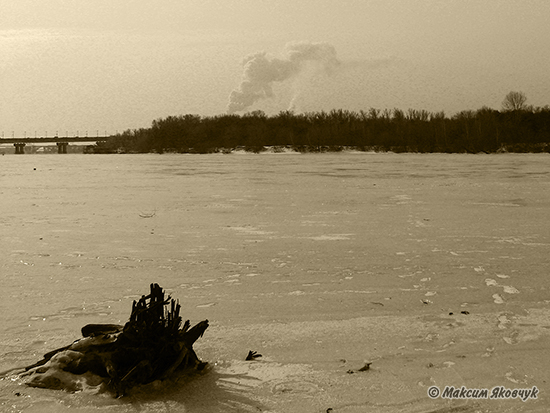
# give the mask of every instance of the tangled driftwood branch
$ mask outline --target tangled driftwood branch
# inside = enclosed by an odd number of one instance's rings
[[[169,297],[165,297],[163,290],[158,284],[151,284],[150,294],[133,303],[130,319],[124,326],[112,324],[89,324],[82,328],[82,338],[65,347],[47,353],[42,360],[25,368],[23,375],[28,378],[28,386],[57,389],[80,390],[85,379],[97,383],[103,383],[118,396],[123,395],[134,386],[166,378],[177,370],[202,370],[206,364],[200,361],[193,349],[194,342],[200,338],[208,327],[208,319],[190,328],[189,319],[181,327],[180,304]]]

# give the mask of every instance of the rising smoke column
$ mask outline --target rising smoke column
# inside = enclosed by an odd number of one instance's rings
[[[231,92],[227,112],[232,113],[244,110],[260,99],[274,97],[272,86],[273,82],[283,82],[295,78],[306,71],[310,73],[313,66],[316,73],[330,74],[340,65],[334,47],[326,43],[317,43],[301,42],[287,44],[285,48],[286,58],[282,59],[268,56],[265,51],[247,56],[243,61],[244,70],[240,86]]]

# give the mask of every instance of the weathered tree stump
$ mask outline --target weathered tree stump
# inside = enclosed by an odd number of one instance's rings
[[[189,319],[181,327],[180,304],[169,297],[165,297],[163,290],[158,284],[151,284],[150,294],[133,303],[130,319],[124,326],[109,324],[89,324],[82,328],[82,338],[65,347],[47,353],[42,360],[25,368],[26,372],[21,375],[27,378],[26,384],[30,386],[73,391],[81,390],[85,381],[92,385],[105,384],[116,396],[122,396],[132,387],[167,378],[177,370],[202,370],[206,364],[200,361],[193,349],[194,342],[200,338],[208,327],[207,319],[190,328]]]

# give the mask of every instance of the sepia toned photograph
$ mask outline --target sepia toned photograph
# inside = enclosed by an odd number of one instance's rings
[[[550,411],[550,374],[546,363],[550,341],[550,2],[543,0],[160,0],[0,0],[0,413],[525,413]]]

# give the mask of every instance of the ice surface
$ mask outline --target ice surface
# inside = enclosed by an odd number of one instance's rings
[[[2,272],[0,340],[0,372],[36,362],[46,352],[72,342],[86,323],[125,323],[133,302],[156,281],[182,304],[182,314],[193,322],[209,319],[212,325],[196,346],[197,355],[210,363],[209,371],[199,376],[150,385],[125,400],[87,392],[73,393],[27,388],[12,374],[0,380],[0,411],[232,412],[261,411],[288,412],[404,412],[547,411],[549,374],[544,362],[549,336],[550,162],[547,154],[472,155],[339,153],[335,154],[189,155],[53,155],[5,156],[0,158],[0,248]],[[482,387],[540,387],[539,399],[522,402],[518,400],[451,401],[426,397],[431,385]],[[264,355],[252,363],[244,361],[249,349]],[[366,362],[373,362],[369,371],[357,372]]]

